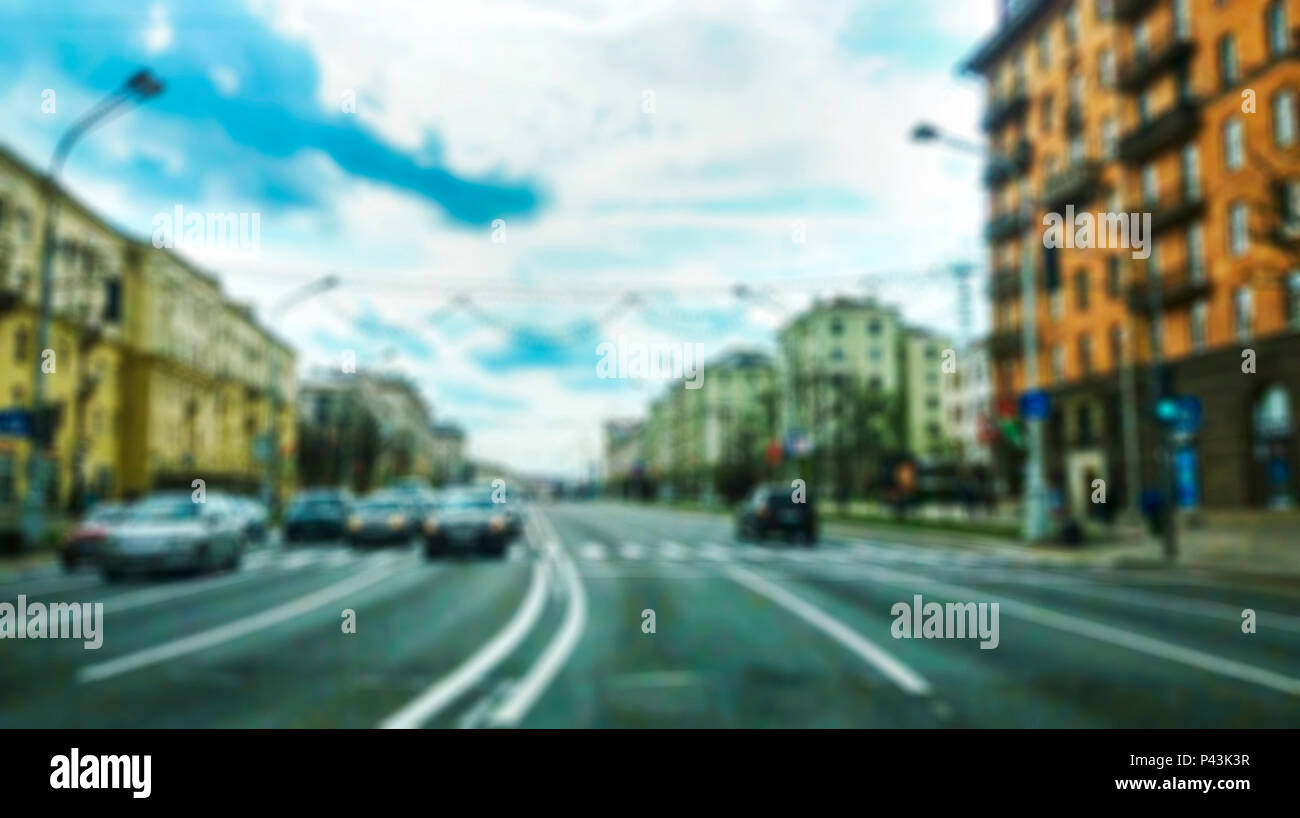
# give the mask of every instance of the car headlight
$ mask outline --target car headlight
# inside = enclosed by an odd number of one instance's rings
[[[493,516],[489,521],[489,526],[493,531],[498,532],[504,530],[506,523],[505,518],[501,516]]]
[[[359,530],[362,526],[362,521],[360,517],[356,515],[350,516],[347,521],[347,528],[352,531]]]
[[[439,526],[438,522],[435,518],[431,517],[425,520],[423,524],[423,529],[426,534],[433,534],[438,530]]]
[[[406,523],[406,518],[400,514],[393,514],[388,518],[387,523],[390,529],[397,529],[403,527]]]

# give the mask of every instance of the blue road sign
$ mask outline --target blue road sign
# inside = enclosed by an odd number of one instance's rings
[[[1034,390],[1021,395],[1019,401],[1019,408],[1021,416],[1025,419],[1042,419],[1048,416],[1050,404],[1048,394],[1042,390]]]
[[[24,408],[7,408],[0,411],[0,436],[7,436],[25,438],[31,435],[31,412]]]

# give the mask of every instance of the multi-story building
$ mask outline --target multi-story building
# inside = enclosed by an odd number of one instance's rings
[[[434,482],[439,485],[453,484],[467,480],[469,475],[465,454],[465,432],[459,424],[444,422],[433,425],[434,455]]]
[[[644,421],[630,419],[613,419],[604,424],[603,476],[606,493],[621,497],[640,496],[633,486],[640,488],[644,475],[644,467],[641,450],[641,438],[644,426]]]
[[[439,440],[433,425],[433,410],[410,381],[398,375],[363,372],[349,373],[319,372],[299,385],[298,433],[303,442],[298,461],[304,481],[316,485],[347,485],[361,493],[402,478],[415,477],[433,482],[439,474]],[[463,458],[463,435],[458,428],[453,449],[459,461],[459,479],[464,479],[466,469]]]
[[[948,436],[956,446],[959,462],[973,466],[992,466],[993,457],[990,445],[994,413],[992,379],[986,340],[981,339],[957,350],[956,371],[950,388],[943,392],[943,412]]]
[[[125,235],[62,190],[54,192],[58,218],[52,269],[50,348],[37,350],[41,238],[46,216],[44,177],[13,154],[0,148],[0,360],[0,408],[30,409],[38,363],[50,362],[42,371],[46,400],[59,420],[49,448],[48,502],[58,506],[79,506],[97,499],[136,495],[155,487],[204,479],[211,485],[283,494],[292,481],[293,423],[284,421],[292,417],[293,351],[257,324],[248,308],[235,306],[223,295],[216,280],[171,253]],[[18,502],[25,495],[30,441],[26,436],[0,436],[0,529],[10,528]]]
[[[1166,432],[1152,420],[1159,397],[1177,395],[1200,399],[1204,424],[1195,437],[1177,443],[1179,494],[1184,505],[1253,506],[1286,504],[1300,489],[1295,407],[1300,399],[1300,127],[1296,108],[1300,71],[1294,25],[1300,18],[1300,0],[1025,0],[1005,5],[997,28],[964,65],[988,79],[989,99],[983,124],[1002,161],[991,161],[986,176],[992,211],[986,230],[993,261],[994,330],[990,344],[1000,405],[1007,406],[1028,384],[1020,322],[1034,320],[1039,344],[1038,381],[1049,390],[1052,406],[1045,433],[1047,477],[1076,509],[1084,505],[1092,478],[1106,478],[1116,501],[1133,503],[1140,489],[1166,483],[1156,452],[1166,445]],[[1140,248],[1067,246],[1051,250],[1025,242],[1047,213],[1064,214],[1070,205],[1080,212],[1111,214],[1150,214],[1149,258]],[[1028,246],[1038,295],[1032,316],[1022,314],[1018,269]]]
[[[942,400],[952,375],[944,372],[942,353],[950,344],[932,332],[905,326],[896,308],[867,299],[839,298],[815,305],[782,328],[779,339],[783,401],[781,426],[787,439],[808,441],[807,465],[826,492],[853,496],[868,491],[884,455],[907,455],[931,461],[951,456],[952,450],[943,419]]]

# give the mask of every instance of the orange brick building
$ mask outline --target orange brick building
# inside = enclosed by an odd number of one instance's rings
[[[1051,393],[1052,413],[1045,429],[1047,474],[1073,508],[1085,509],[1092,477],[1106,478],[1114,504],[1123,505],[1162,480],[1156,454],[1165,434],[1152,420],[1156,396],[1173,394],[1199,397],[1205,421],[1196,436],[1179,440],[1180,486],[1186,504],[1210,507],[1283,506],[1300,501],[1300,448],[1295,434],[1300,408],[1300,102],[1300,0],[1002,0],[999,26],[963,66],[987,79],[989,96],[983,124],[992,149],[1011,162],[990,163],[985,179],[991,200],[986,232],[991,252],[995,389],[1005,405],[1026,386],[1021,330],[1020,255],[1028,227],[1043,233],[1043,215],[1073,206],[1078,212],[1151,214],[1150,258],[1134,258],[1128,249],[1034,249],[1039,383]],[[1020,476],[1014,452],[1003,458],[1014,486]],[[1027,226],[1021,207],[1031,201],[1035,216]],[[1243,354],[1254,357],[1254,373],[1243,372]]]

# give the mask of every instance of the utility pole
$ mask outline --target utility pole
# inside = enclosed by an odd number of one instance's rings
[[[81,137],[131,102],[141,103],[162,92],[163,84],[146,69],[133,74],[118,88],[107,95],[63,134],[56,145],[43,188],[44,222],[42,232],[38,322],[33,371],[32,418],[33,432],[29,447],[27,484],[21,523],[24,546],[29,549],[37,545],[44,531],[48,468],[44,447],[53,445],[54,430],[46,405],[45,374],[43,370],[43,350],[50,348],[52,324],[53,261],[56,250],[59,200],[59,176],[73,147]]]

